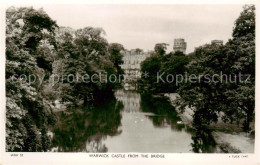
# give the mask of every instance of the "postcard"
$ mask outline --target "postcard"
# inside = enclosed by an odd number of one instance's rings
[[[259,152],[259,122],[259,105],[256,101],[259,96],[259,61],[256,57],[258,50],[257,24],[259,13],[259,1],[220,1],[216,2],[200,1],[102,1],[98,2],[90,1],[11,1],[1,3],[1,39],[1,153],[0,164],[144,164],[241,164],[256,165],[260,163]]]

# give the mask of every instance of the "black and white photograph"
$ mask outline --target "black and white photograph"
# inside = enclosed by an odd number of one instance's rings
[[[237,156],[241,158],[256,154],[256,95],[256,13],[258,5],[245,1],[245,3],[201,4],[148,4],[85,4],[17,3],[5,5],[3,9],[5,20],[1,25],[5,32],[5,37],[1,37],[4,43],[2,58],[4,74],[2,82],[5,91],[1,91],[4,101],[3,117],[4,133],[2,151],[11,156],[21,153],[26,157],[26,153],[57,154],[87,154],[87,158],[98,159],[112,158],[117,159],[132,158],[138,160],[146,157],[154,160],[165,159],[165,154],[175,154],[210,155],[219,154],[228,158]]]

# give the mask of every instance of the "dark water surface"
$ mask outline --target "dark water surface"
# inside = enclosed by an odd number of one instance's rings
[[[119,90],[115,92],[115,97],[97,106],[80,108],[58,113],[59,121],[53,129],[51,134],[53,143],[52,151],[65,152],[137,152],[172,153],[186,153],[199,151],[204,149],[204,152],[210,152],[208,146],[204,144],[200,141],[200,137],[197,137],[187,129],[185,125],[179,124],[180,120],[174,108],[164,97],[157,97],[157,98],[146,95],[141,95],[134,91]]]

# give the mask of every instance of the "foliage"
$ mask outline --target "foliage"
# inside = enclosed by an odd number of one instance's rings
[[[122,45],[118,43],[111,43],[109,46],[110,59],[113,64],[114,64],[114,68],[116,68],[116,74],[119,80],[119,75],[123,75],[124,73],[124,72],[120,65],[123,64],[123,56],[122,52],[124,49],[123,45]],[[118,82],[119,84],[121,83],[119,82]]]
[[[46,133],[46,129],[52,120],[51,103],[47,97],[43,98],[43,88],[44,84],[38,79],[34,82],[29,81],[28,76],[33,75],[38,78],[51,73],[51,63],[55,54],[55,45],[53,42],[54,34],[53,32],[57,25],[42,9],[36,10],[32,8],[21,8],[17,9],[12,7],[6,10],[6,97],[7,101],[6,108],[6,151],[47,151],[49,144],[49,139]]]
[[[168,44],[164,43],[157,43],[154,48],[154,50],[157,54],[161,56],[165,55],[167,48]]]
[[[143,52],[143,50],[139,48],[136,48],[135,51],[138,55],[139,54]]]
[[[157,53],[153,55],[145,60],[143,62],[141,65],[141,69],[142,73],[148,73],[148,77],[142,77],[141,81],[140,79],[139,81],[139,85],[143,87],[143,89],[147,92],[153,93],[166,92],[174,92],[177,88],[177,86],[175,82],[171,83],[167,83],[166,80],[167,75],[171,74],[175,76],[178,74],[184,74],[185,70],[186,70],[185,65],[187,65],[189,61],[188,57],[186,56],[181,52],[176,52],[174,53],[170,53],[166,55],[163,56]],[[158,79],[161,74],[162,79],[166,81],[161,81]],[[155,46],[156,47],[159,45]]]
[[[249,34],[255,34],[255,6],[253,5],[246,5],[243,7],[243,11],[241,13],[239,17],[235,22],[235,26],[233,32],[233,37],[236,38],[237,38],[248,35]]]
[[[124,72],[120,67],[123,61],[121,52],[124,48],[121,44],[115,43],[109,44],[104,37],[105,31],[100,28],[86,27],[82,29],[74,30],[70,28],[63,27],[59,28],[57,25],[42,9],[36,10],[32,8],[17,8],[11,7],[6,12],[6,89],[7,103],[6,107],[7,111],[6,116],[7,120],[6,125],[6,133],[7,151],[47,151],[50,146],[50,140],[47,134],[47,127],[52,124],[55,116],[52,111],[54,107],[54,101],[60,99],[65,102],[74,103],[76,106],[82,99],[85,105],[94,101],[99,101],[111,97],[113,89],[119,84],[118,79],[114,82],[109,82],[104,75],[108,77],[113,74],[117,77]],[[87,83],[83,81],[81,76],[79,82],[76,76],[92,75],[101,73],[103,74],[101,82],[97,76]],[[34,78],[35,82],[31,82],[28,78],[31,74]],[[69,75],[75,76],[73,80]]]
[[[106,79],[105,75],[109,76],[113,74],[117,76],[123,72],[119,65],[123,62],[122,57],[120,51],[124,49],[121,44],[114,43],[109,45],[105,38],[103,36],[105,33],[103,29],[99,28],[88,27],[81,29],[75,30],[68,28],[63,27],[56,31],[58,52],[59,52],[59,57],[58,62],[54,66],[55,74],[62,75],[65,77],[58,83],[58,87],[60,90],[60,96],[63,102],[69,102],[77,105],[80,100],[83,100],[85,105],[95,100],[99,100],[108,97],[119,82],[111,82]],[[86,80],[82,80],[84,75],[88,75],[90,77],[95,74],[103,74],[101,82],[99,78],[96,75],[94,80],[90,81],[90,79]],[[69,79],[69,75],[73,75],[74,79]],[[79,76],[79,81],[75,79],[77,75]]]
[[[254,13],[255,7],[251,5],[244,7],[244,10],[236,21],[233,33],[233,38],[228,41],[224,46],[212,45],[205,45],[200,47],[195,50],[194,55],[195,56],[188,66],[188,73],[189,75],[193,74],[201,76],[201,80],[194,83],[190,82],[184,84],[177,90],[181,96],[181,105],[183,109],[186,106],[195,107],[194,122],[201,125],[207,125],[218,120],[218,116],[222,113],[222,119],[226,122],[236,122],[239,126],[242,120],[243,124],[243,129],[246,131],[250,130],[250,124],[253,120],[254,113],[255,79],[255,32],[254,28],[255,26]],[[213,78],[215,79],[208,82],[205,75],[210,75],[213,77],[214,73],[218,75]],[[239,74],[246,75],[245,77],[241,77],[242,82],[239,79]],[[250,75],[250,79],[246,82],[247,75]]]

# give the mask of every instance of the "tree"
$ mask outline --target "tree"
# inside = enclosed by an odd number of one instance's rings
[[[139,48],[136,48],[135,50],[137,54],[139,54],[143,52],[143,50]]]
[[[231,69],[230,74],[237,74],[242,73],[250,76],[249,81],[243,83],[239,82],[234,85],[230,86],[231,90],[226,91],[225,94],[226,97],[231,106],[227,108],[225,113],[229,114],[224,118],[231,120],[231,121],[240,117],[244,118],[243,123],[243,129],[246,131],[250,130],[250,123],[254,120],[255,100],[255,5],[246,5],[242,8],[244,9],[235,23],[235,27],[233,31],[233,39],[228,42],[227,46],[229,50],[227,54],[227,59],[230,59]],[[236,111],[233,110],[237,107]],[[237,121],[238,123],[241,121]]]
[[[168,44],[164,43],[157,43],[154,48],[154,50],[157,54],[161,56],[165,55],[167,48]]]
[[[186,56],[181,52],[170,53],[166,55],[165,52],[160,54],[158,50],[163,50],[163,45],[166,46],[165,44],[155,44],[158,49],[157,53],[156,53],[142,62],[141,67],[141,69],[142,73],[146,73],[150,74],[146,77],[143,76],[141,80],[139,80],[139,86],[144,86],[142,87],[147,88],[146,91],[150,91],[153,93],[158,93],[162,92],[166,93],[171,92],[175,92],[177,88],[177,86],[175,82],[171,82],[171,83],[167,82],[166,80],[168,75],[172,75],[176,77],[177,74],[184,74],[186,67],[184,67],[188,64],[189,60],[187,56]],[[158,82],[159,78],[159,77],[166,81]]]
[[[158,55],[154,55],[154,56],[149,57],[141,63],[141,70],[143,74],[147,73],[148,73],[148,76],[146,77],[143,75],[141,81],[141,83],[139,80],[140,85],[144,87],[145,91],[148,91],[152,93],[156,93],[158,90],[158,83],[156,83],[157,81],[157,74],[160,70],[161,66],[161,60],[159,56]]]
[[[159,72],[159,73],[163,73],[163,77],[162,75],[163,80],[167,80],[167,76],[169,75],[173,75],[175,78],[174,82],[167,82],[165,83],[161,82],[161,92],[165,92],[167,93],[172,92],[176,92],[177,88],[178,88],[179,84],[177,84],[177,81],[181,83],[182,83],[181,77],[178,77],[178,75],[184,76],[186,70],[186,66],[189,62],[189,60],[187,56],[186,56],[181,52],[176,52],[172,55],[171,53],[167,55],[163,56],[163,57],[161,60],[161,68]]]
[[[225,46],[217,45],[205,45],[196,49],[195,54],[194,52],[195,57],[188,65],[188,75],[194,74],[196,75],[200,75],[200,80],[195,82],[189,82],[182,85],[178,91],[181,96],[181,107],[189,106],[194,108],[195,113],[194,118],[194,125],[209,125],[212,121],[217,122],[219,112],[223,112],[224,116],[221,118],[226,122],[232,122],[236,121],[238,126],[242,119],[243,124],[243,128],[246,132],[250,130],[250,123],[253,119],[254,111],[254,100],[255,78],[255,35],[253,27],[254,27],[254,6],[250,5],[251,6],[245,6],[243,11],[238,19],[237,19],[233,33],[233,38],[228,41]],[[234,79],[234,75],[238,76],[241,74],[245,74],[250,75],[250,80],[246,82]],[[214,81],[208,81],[205,75],[213,75],[215,74],[219,75],[214,77]],[[228,78],[224,78],[224,82],[220,82],[224,77],[219,74],[222,73],[228,76]],[[230,80],[230,76],[232,76],[233,81]]]
[[[109,45],[107,41],[104,37],[105,31],[100,28],[86,27],[82,29],[75,30],[63,27],[59,28],[57,25],[42,9],[36,10],[32,8],[18,8],[18,9],[11,7],[6,12],[6,96],[7,100],[6,109],[6,151],[47,151],[50,146],[50,139],[47,135],[47,129],[54,121],[55,116],[53,113],[54,102],[57,98],[78,105],[82,100],[85,104],[92,103],[94,99],[97,102],[111,97],[113,90],[118,82],[111,82],[106,78],[113,74],[118,76],[122,71],[120,67],[122,63],[122,56],[120,51],[123,50],[123,46],[119,44],[113,44]],[[98,76],[92,79],[82,80],[85,74],[91,76],[94,74],[102,74],[101,81]],[[60,77],[58,82],[54,79],[57,75]],[[33,80],[27,76],[33,76]],[[54,94],[57,90],[58,94]]]
[[[54,30],[57,26],[56,24],[42,9],[38,10],[31,8],[17,8],[12,7],[6,10],[6,92],[6,151],[47,151],[50,146],[50,140],[47,135],[47,126],[53,122],[51,103],[48,97],[43,97],[43,87],[45,82],[41,82],[35,78],[43,77],[51,72],[50,68],[50,64],[55,53]],[[34,76],[34,83],[28,79],[29,75]]]
[[[115,82],[111,82],[107,80],[106,75],[108,77],[113,74],[117,76],[123,72],[119,64],[123,64],[121,50],[123,50],[123,46],[116,43],[109,45],[107,41],[103,36],[105,33],[103,29],[90,27],[85,27],[85,28],[76,30],[74,31],[70,29],[62,29],[56,32],[58,34],[59,38],[58,46],[59,50],[62,54],[66,54],[66,57],[61,55],[59,56],[61,61],[62,61],[56,70],[62,70],[62,74],[66,76],[63,80],[58,86],[60,87],[61,95],[63,101],[72,103],[76,106],[80,100],[83,100],[85,105],[94,101],[94,100],[98,100],[103,99],[111,95],[112,91],[118,84],[118,77]],[[95,74],[99,75],[99,74],[103,75],[101,80],[97,75],[92,79],[84,80],[82,79],[84,75],[91,76]],[[78,74],[80,78],[79,81],[75,81]],[[69,75],[74,75],[69,79],[68,80]],[[70,37],[70,40],[66,39]]]
[[[175,56],[185,56],[185,54],[184,53],[180,51],[177,51],[172,54]]]
[[[243,7],[243,11],[240,14],[239,18],[235,21],[235,26],[233,30],[233,34],[232,34],[234,38],[245,36],[249,34],[255,34],[255,6],[253,5],[246,5]]]
[[[123,63],[122,57],[123,58],[122,52],[124,49],[123,45],[122,45],[118,43],[113,43],[109,45],[109,49],[110,57],[111,62],[113,63],[115,68],[117,69],[117,73],[119,74],[123,74],[123,71],[121,67],[120,68],[121,63],[122,65]]]

